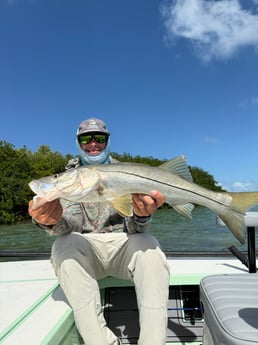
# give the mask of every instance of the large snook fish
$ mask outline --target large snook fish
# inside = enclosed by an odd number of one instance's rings
[[[258,203],[258,192],[236,193],[229,193],[215,192],[202,187],[192,182],[192,177],[188,167],[184,156],[180,156],[157,167],[134,163],[118,163],[106,165],[84,166],[74,169],[68,170],[63,173],[31,181],[29,185],[32,190],[36,195],[34,198],[34,208],[38,207],[44,203],[58,198],[62,198],[73,202],[102,201],[109,202],[115,210],[124,216],[132,216],[132,211],[131,194],[135,193],[150,194],[152,190],[157,190],[164,194],[166,198],[166,202],[181,214],[190,218],[194,203],[207,207],[220,217],[235,236],[241,243],[245,242],[244,212],[252,206]]]

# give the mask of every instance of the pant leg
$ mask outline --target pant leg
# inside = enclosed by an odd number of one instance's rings
[[[139,312],[140,332],[138,343],[140,345],[162,345],[166,343],[167,317],[168,293],[170,274],[168,265],[164,254],[161,250],[158,242],[152,235],[145,233],[136,233],[138,234],[128,235],[128,241],[114,260],[113,265],[113,272],[110,274],[126,279],[131,279],[134,281],[137,298]]]
[[[87,237],[77,233],[73,233],[57,238],[52,249],[52,260],[53,266],[62,288],[73,310],[76,325],[86,345],[111,345],[120,344],[120,342],[111,330],[107,327],[102,310],[99,288],[97,280],[105,275],[104,269],[102,263],[95,254],[87,239]]]

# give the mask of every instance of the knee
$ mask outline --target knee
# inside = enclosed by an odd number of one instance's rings
[[[160,248],[160,245],[157,239],[153,236],[147,233],[137,233],[135,234],[129,235],[129,248],[131,248],[134,252],[138,250],[145,251],[146,251],[149,249],[153,249]]]
[[[166,270],[164,271],[168,272],[168,266],[167,261],[165,255],[158,246],[157,248],[153,249],[148,249],[145,251],[141,252],[139,259],[139,263],[142,269],[146,272],[150,271],[153,275],[158,274],[160,274],[160,272]]]
[[[155,279],[155,275],[160,276],[161,274],[169,276],[169,269],[166,258],[165,254],[163,253],[157,240],[153,235],[145,234],[141,234],[131,235],[129,248],[127,249],[131,250],[132,254],[130,263],[128,267],[130,272],[134,274],[136,270],[142,272],[146,275],[153,276]]]
[[[154,249],[148,249],[144,251],[139,251],[135,253],[132,259],[128,268],[132,275],[134,280],[147,281],[154,281],[159,280],[163,282],[164,284],[168,285],[170,277],[170,270],[167,262],[166,257],[159,247]]]

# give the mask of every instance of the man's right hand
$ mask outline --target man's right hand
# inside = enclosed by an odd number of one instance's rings
[[[37,222],[44,225],[52,225],[56,224],[61,221],[63,210],[63,209],[59,200],[60,199],[56,199],[54,200],[46,203],[37,208],[33,209],[33,200],[29,200],[29,206],[28,211],[31,217]]]

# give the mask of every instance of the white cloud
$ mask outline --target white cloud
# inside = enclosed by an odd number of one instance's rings
[[[227,183],[218,183],[221,187],[230,192],[242,192],[253,191],[257,191],[258,189],[258,183],[253,181],[235,181],[237,182]]]
[[[250,182],[236,181],[238,182],[234,182],[232,188],[236,191],[247,191],[251,190],[251,189],[253,186],[254,185]]]
[[[171,0],[170,2],[166,1],[161,7],[161,11],[164,18],[166,30],[166,40],[174,44],[177,38],[184,38],[192,43],[197,54],[202,60],[207,62],[215,58],[220,59],[227,59],[231,57],[241,48],[249,46],[258,49],[258,16],[249,11],[242,8],[238,0],[221,0],[217,1],[211,0]]]

